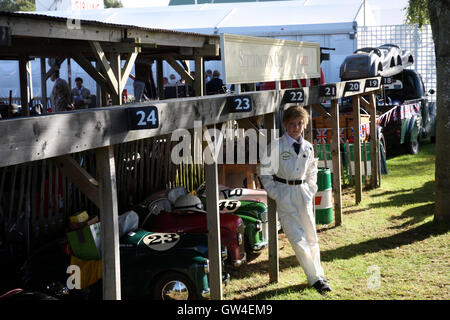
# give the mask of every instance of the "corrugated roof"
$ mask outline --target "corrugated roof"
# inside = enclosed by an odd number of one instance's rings
[[[185,35],[187,34],[200,37],[219,38],[219,35],[208,35],[192,32],[177,31],[168,29],[152,28],[133,25],[117,24],[92,20],[88,20],[81,18],[80,19],[83,23],[83,24],[95,26],[130,29],[130,28],[152,32],[160,32],[165,33]],[[0,11],[0,16],[9,17],[27,18],[39,20],[53,21],[62,22],[66,22],[68,17],[78,18],[71,12],[66,12],[62,11],[58,12],[55,11],[55,16],[50,15],[41,13],[15,12],[10,12]]]

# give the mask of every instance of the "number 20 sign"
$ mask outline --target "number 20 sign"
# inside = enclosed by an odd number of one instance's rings
[[[129,108],[127,109],[128,115],[128,130],[151,129],[159,127],[159,121],[158,110],[156,106],[144,106],[146,107]]]

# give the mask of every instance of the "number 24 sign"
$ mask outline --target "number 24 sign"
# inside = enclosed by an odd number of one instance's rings
[[[151,129],[159,127],[159,121],[158,110],[156,106],[144,106],[146,107],[129,108],[127,109],[128,115],[128,130]]]

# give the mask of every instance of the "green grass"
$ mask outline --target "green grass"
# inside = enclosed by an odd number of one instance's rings
[[[306,277],[298,263],[291,246],[282,232],[279,236],[280,275],[278,283],[269,284],[268,265],[268,254],[267,249],[239,269],[228,270],[231,275],[230,284],[224,288],[224,299],[259,299],[282,300],[319,299],[450,299],[450,226],[433,223],[434,205],[434,182],[435,144],[423,143],[418,155],[401,155],[388,160],[389,175],[382,175],[381,188],[363,192],[363,202],[355,206],[353,189],[344,189],[343,202],[343,225],[336,228],[333,224],[318,227],[321,251],[322,265],[333,289],[332,293],[322,296],[313,289],[308,288]],[[376,277],[378,269],[380,277]]]

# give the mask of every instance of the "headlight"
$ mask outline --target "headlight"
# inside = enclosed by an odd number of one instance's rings
[[[204,270],[205,274],[208,274],[209,272],[209,259],[205,259],[204,264]]]
[[[222,247],[221,256],[222,256],[222,260],[226,260],[228,256],[227,247],[223,246],[225,247]]]
[[[238,233],[237,239],[238,241],[238,245],[241,245],[243,242],[243,238],[242,233]]]
[[[258,231],[262,231],[262,222],[260,221],[259,220],[256,224],[256,230]]]

